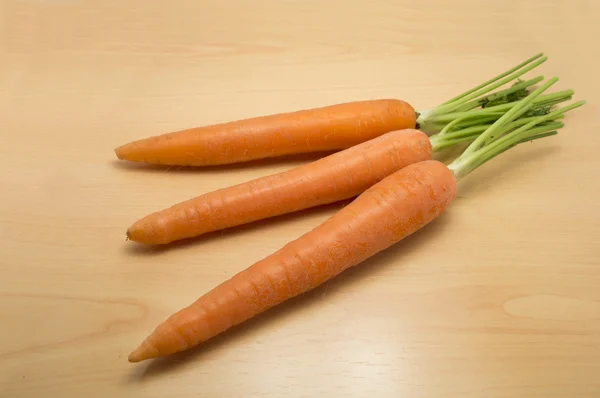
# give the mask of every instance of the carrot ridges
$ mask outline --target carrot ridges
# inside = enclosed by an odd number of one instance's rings
[[[202,234],[308,208],[352,198],[393,172],[410,164],[431,158],[432,149],[428,137],[420,131],[408,129],[389,133],[318,160],[286,171],[217,190],[179,203],[138,220],[128,228],[127,233],[131,240],[147,244],[167,244],[177,240],[195,237]],[[194,217],[189,217],[190,209],[194,209]]]

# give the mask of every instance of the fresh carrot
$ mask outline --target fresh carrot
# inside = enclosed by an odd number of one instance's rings
[[[487,106],[498,105],[517,99],[526,94],[526,88],[543,79],[538,77],[518,84],[508,89],[492,92],[497,88],[533,69],[548,60],[542,53],[533,57],[480,85],[435,108],[418,112],[407,102],[395,99],[386,99],[351,102],[292,112],[251,118],[227,123],[191,128],[159,135],[130,142],[115,149],[116,156],[121,160],[158,164],[185,166],[200,166],[228,164],[301,153],[341,150],[392,131],[408,128],[417,128],[429,134],[435,133],[455,119],[452,114],[462,118],[464,112]],[[490,113],[491,121],[495,116]]]
[[[556,134],[553,124],[548,122],[583,104],[578,102],[534,119],[523,125],[506,131],[505,127],[528,109],[541,92],[556,82],[555,77],[522,100],[475,139],[463,153],[447,166],[435,160],[427,160],[407,166],[386,177],[362,193],[351,203],[314,229],[224,282],[166,320],[129,355],[129,361],[136,362],[189,349],[289,299],[313,289],[347,269],[362,262],[413,233],[434,220],[446,210],[455,196],[458,180],[497,155],[518,144]]]
[[[207,193],[177,204],[164,210],[153,213],[135,222],[127,231],[127,239],[146,244],[163,244],[275,216],[355,197],[366,189],[390,174],[410,164],[431,158],[432,149],[428,136],[417,130],[401,130],[388,133],[345,150],[289,170]]]
[[[382,100],[350,102],[313,109],[253,118],[221,124],[183,130],[132,142],[115,149],[118,159],[159,164],[190,166],[219,165],[300,153],[328,151],[341,149],[349,147],[391,131],[416,126],[416,113],[409,104],[402,100]]]

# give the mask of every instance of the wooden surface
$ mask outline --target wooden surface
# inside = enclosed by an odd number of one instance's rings
[[[600,397],[600,160],[599,97],[597,44],[600,3],[595,0],[444,1],[278,0],[234,1],[0,0],[0,396],[5,397],[501,397]],[[546,76],[561,76],[560,88],[572,87],[589,104],[569,115],[562,135],[516,148],[477,171],[459,185],[459,196],[445,216],[410,238],[328,284],[210,342],[198,350],[163,361],[129,364],[125,356],[163,319],[221,281],[316,226],[341,206],[332,205],[213,235],[165,250],[143,251],[124,239],[125,227],[141,216],[195,195],[307,162],[308,158],[191,171],[132,168],[114,161],[113,147],[134,139],[187,127],[359,99],[394,97],[407,100],[422,109],[436,104],[542,50],[551,58],[541,69]]]

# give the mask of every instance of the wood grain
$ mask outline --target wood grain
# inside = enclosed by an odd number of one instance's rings
[[[600,397],[600,188],[598,183],[600,139],[597,38],[600,3],[594,0],[445,1],[343,0],[168,1],[146,0],[0,0],[0,385],[1,397],[252,397],[580,397]],[[307,231],[342,206],[331,205],[227,231],[165,249],[148,251],[124,241],[126,226],[143,215],[194,195],[308,162],[311,156],[202,170],[129,167],[114,161],[113,147],[133,139],[182,128],[352,100],[388,97],[407,100],[420,109],[430,107],[541,50],[551,58],[541,69],[546,76],[559,75],[561,87],[572,87],[590,103],[570,115],[561,135],[514,149],[474,173],[459,185],[459,196],[445,216],[415,235],[328,284],[206,344],[201,349],[164,360],[133,365],[125,357],[158,322],[226,278]]]

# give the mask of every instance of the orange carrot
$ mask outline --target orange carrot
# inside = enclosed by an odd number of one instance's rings
[[[184,201],[164,210],[149,215],[134,223],[127,231],[128,239],[147,244],[163,244],[254,221],[355,197],[366,189],[390,174],[410,164],[431,158],[432,148],[427,135],[417,130],[402,130],[389,133],[318,160],[289,170],[207,193],[198,197]]]
[[[463,113],[483,106],[508,102],[526,93],[526,88],[536,83],[541,77],[519,83],[514,87],[489,94],[495,89],[545,62],[547,58],[539,54],[523,63],[435,108],[418,112],[407,102],[394,99],[386,99],[350,102],[311,109],[252,118],[226,123],[186,129],[134,141],[115,149],[116,156],[123,160],[158,164],[188,166],[220,165],[301,153],[327,151],[344,149],[391,131],[407,128],[418,128],[429,134],[436,132],[454,120],[465,120]]]
[[[198,299],[195,303],[173,315],[156,329],[129,357],[129,361],[134,362],[165,355],[188,349],[284,301],[314,288],[337,275],[346,269],[361,262],[421,228],[443,212],[455,194],[455,182],[452,173],[441,162],[430,160],[410,165],[398,171],[367,190],[351,203],[315,229],[233,277]]]
[[[394,130],[415,127],[416,113],[408,103],[397,100],[375,100],[369,101],[351,102],[307,110],[259,117],[209,126],[188,129],[132,142],[116,149],[117,158],[126,160],[159,164],[194,166],[219,165],[293,154],[337,150],[349,147]]]
[[[584,104],[579,102],[536,118],[516,128],[505,130],[536,97],[558,79],[552,80],[533,92],[508,113],[488,128],[457,159],[447,166],[435,160],[427,160],[409,165],[386,177],[359,195],[354,201],[314,229],[216,287],[185,308],[174,314],[156,328],[129,357],[129,361],[134,362],[175,353],[195,346],[287,300],[317,287],[350,267],[358,264],[415,232],[441,215],[449,205],[456,193],[456,181],[499,154],[516,145],[554,134],[561,125],[551,121],[568,111]]]

